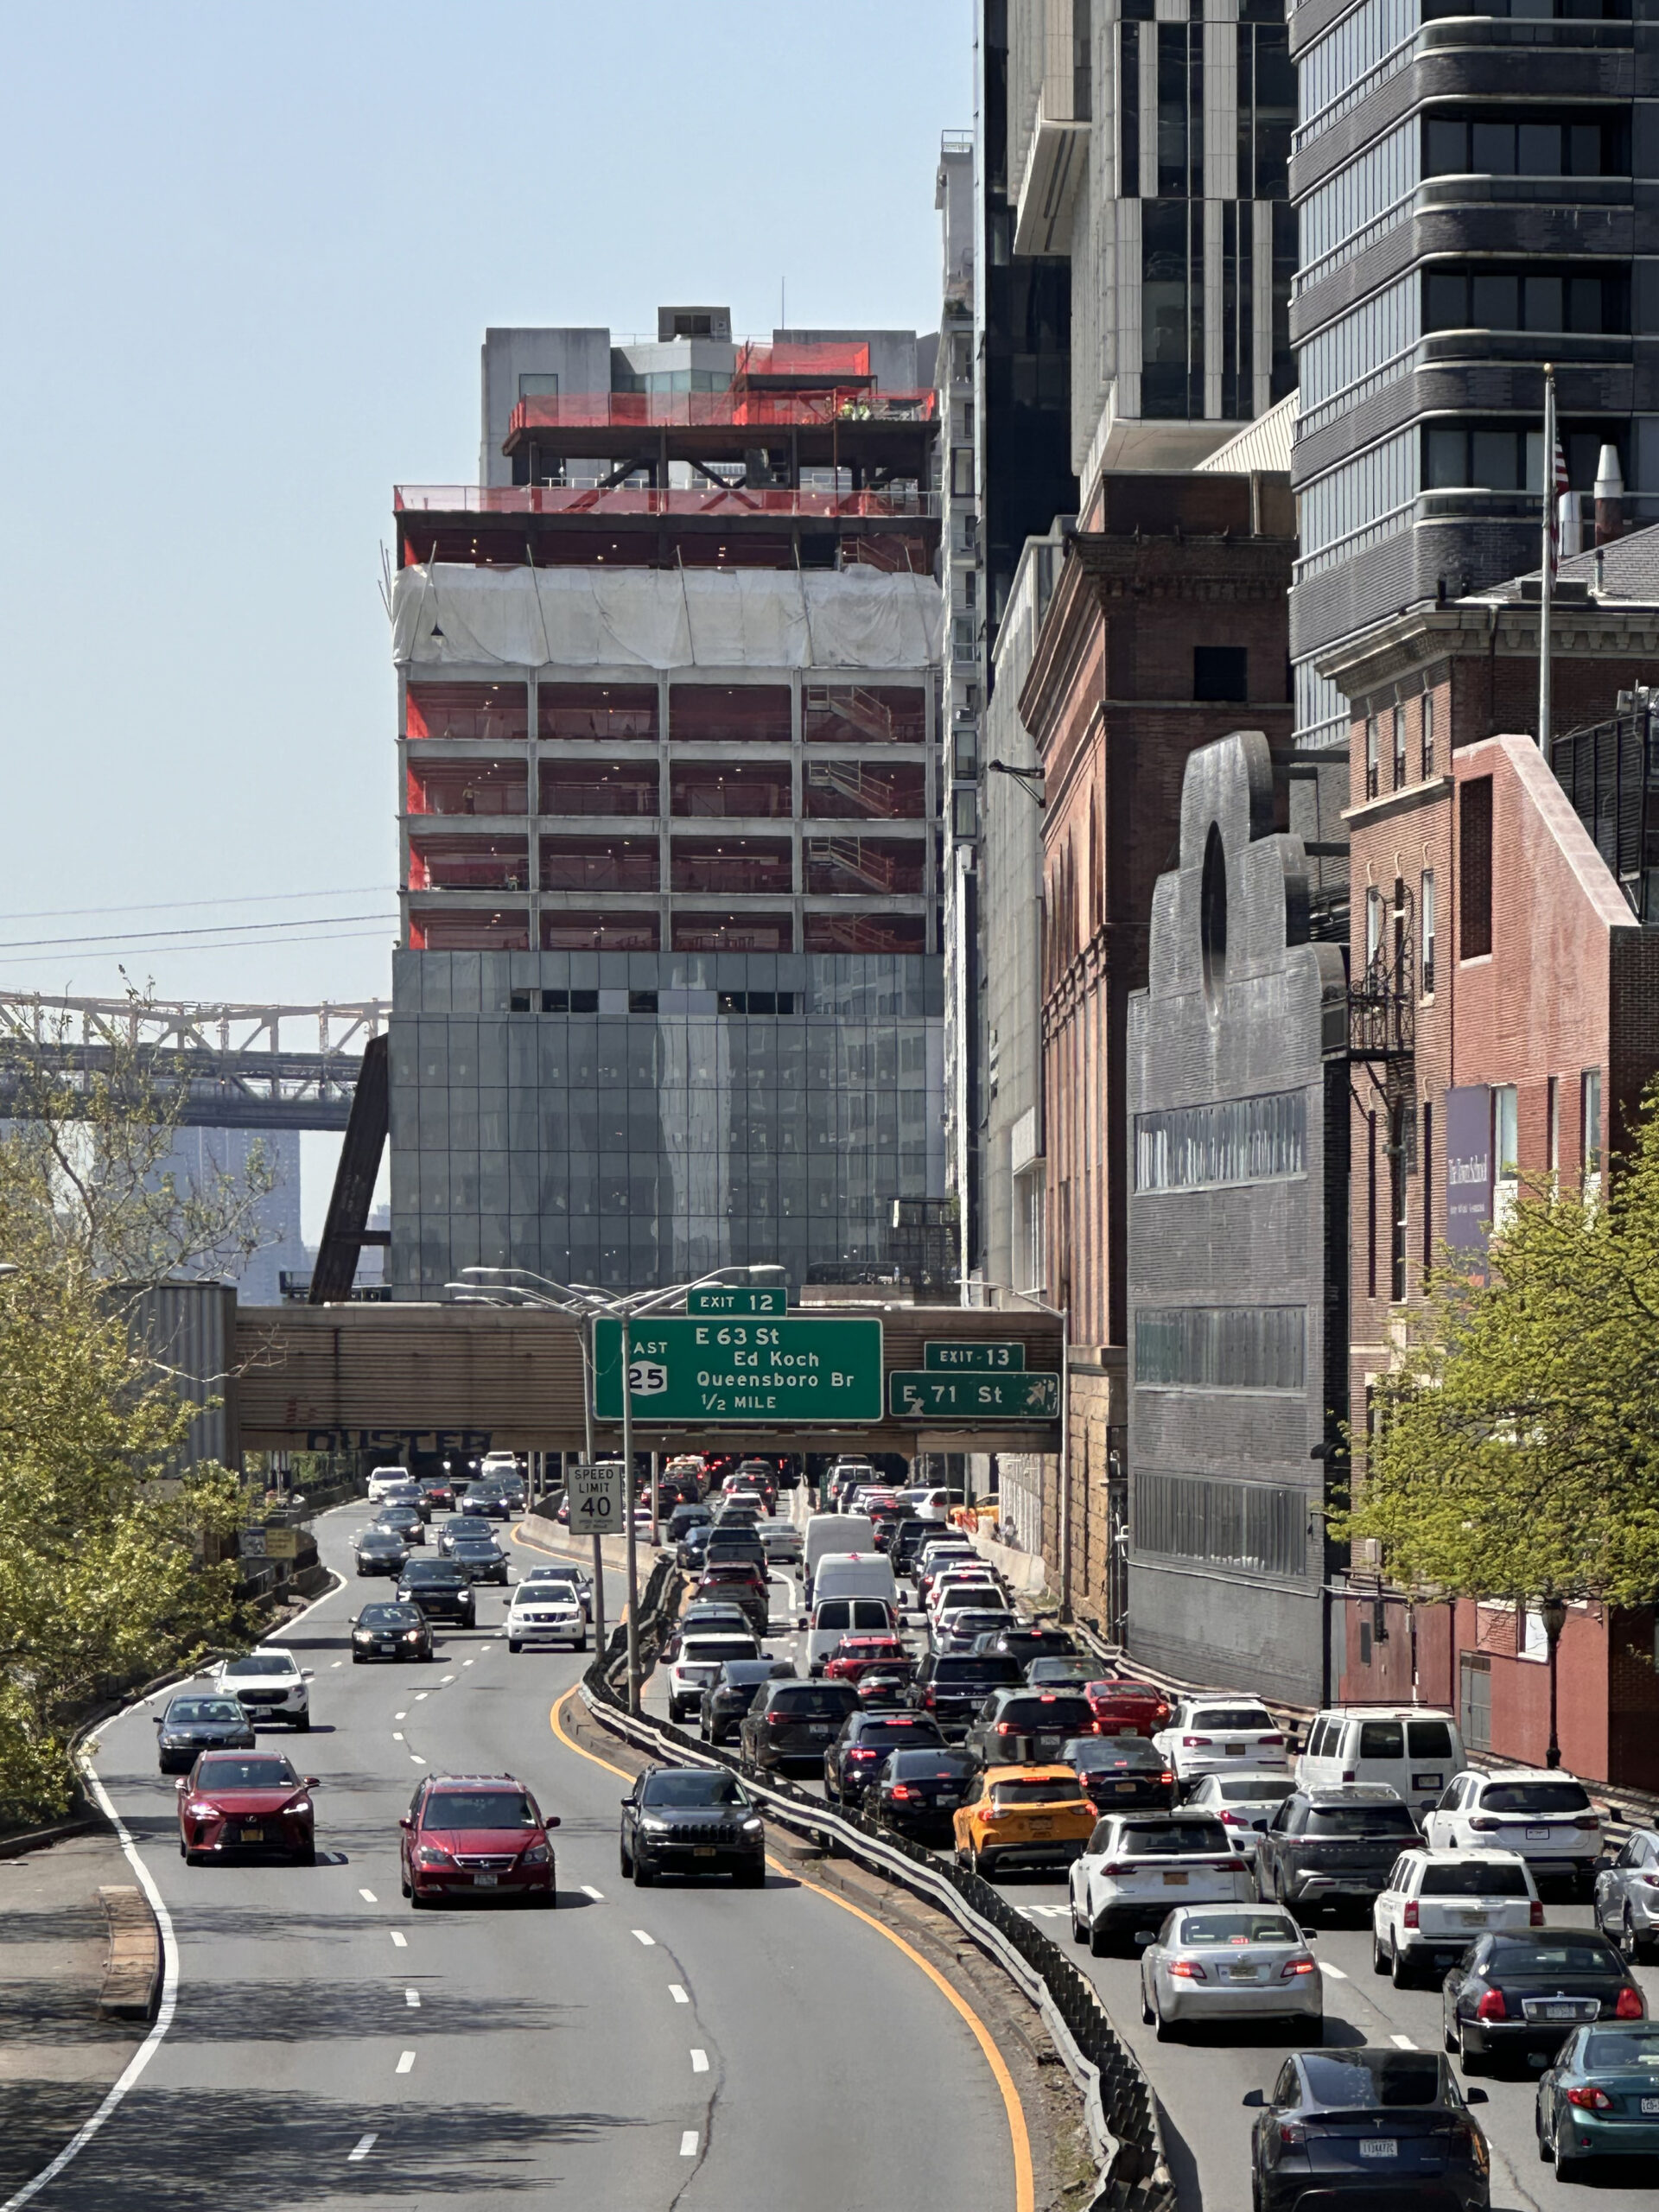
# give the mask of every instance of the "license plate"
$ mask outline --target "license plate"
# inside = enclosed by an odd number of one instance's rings
[[[1052,1735],[1040,1735],[1033,1739],[1039,1751],[1051,1753],[1057,1752],[1065,1738]]]
[[[1030,1832],[1034,1835],[1046,1834],[1052,1833],[1053,1825],[1052,1820],[1049,1818],[1033,1818],[1029,1821]]]
[[[1579,2008],[1576,2005],[1569,2003],[1544,2004],[1540,2009],[1541,2015],[1545,2019],[1570,2021],[1578,2018]]]
[[[1257,1977],[1257,1969],[1254,1965],[1234,1963],[1221,1967],[1221,1975],[1223,1979],[1233,1983],[1254,1982]]]
[[[1228,1743],[1224,1747],[1224,1752],[1230,1757],[1242,1757],[1246,1753],[1247,1746],[1243,1743]]]
[[[475,1886],[485,1888],[498,1886],[498,1877],[495,1873],[479,1872],[474,1875]]]
[[[1385,2159],[1396,2158],[1398,2155],[1398,2141],[1394,2139],[1362,2139],[1358,2144],[1361,2158]]]
[[[1457,1917],[1462,1925],[1468,1927],[1478,1927],[1485,1925],[1486,1916],[1484,1911],[1474,1910],[1464,1910],[1458,1913]]]
[[[1139,1731],[1135,1725],[1132,1723],[1119,1724],[1116,1732],[1120,1738],[1138,1736]]]
[[[1185,1886],[1188,1882],[1188,1874],[1184,1871],[1165,1871],[1162,1874],[1162,1882],[1165,1886]]]
[[[810,1735],[821,1737],[830,1735],[831,1731],[830,1724],[824,1723],[809,1724],[808,1732]]]
[[[1134,1794],[1137,1786],[1133,1781],[1119,1781],[1115,1785],[1115,1792],[1119,1795]]]
[[[1440,1772],[1414,1773],[1412,1779],[1412,1788],[1421,1790],[1439,1789],[1443,1787],[1443,1775]]]
[[[249,1826],[245,1824],[240,1830],[240,1841],[248,1844],[260,1844],[264,1840],[263,1827],[257,1826]]]
[[[394,1641],[383,1641],[377,1643],[374,1648],[378,1653],[390,1655],[395,1653],[397,1647]]]
[[[1549,1840],[1550,1831],[1547,1826],[1536,1826],[1528,1825],[1524,1830],[1525,1840],[1529,1842],[1542,1842]]]
[[[961,1799],[961,1792],[955,1790],[942,1790],[937,1793],[936,1802],[941,1806],[958,1804]]]
[[[1639,2101],[1639,2108],[1643,2115],[1659,2115],[1659,2096],[1642,2096]]]
[[[700,1859],[713,1858],[718,1855],[716,1847],[694,1847],[693,1856]]]

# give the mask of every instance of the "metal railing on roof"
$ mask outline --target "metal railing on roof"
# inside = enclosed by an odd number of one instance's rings
[[[510,418],[509,435],[570,429],[653,429],[830,427],[838,423],[931,423],[937,419],[938,395],[932,389],[906,391],[869,391],[860,383],[846,389],[831,385],[822,390],[787,392],[600,393],[529,397],[518,402]]]
[[[937,494],[905,489],[837,493],[734,486],[722,490],[706,484],[696,488],[654,490],[648,486],[622,486],[611,488],[544,486],[491,487],[465,485],[400,485],[394,487],[394,512],[503,515],[583,516],[684,518],[705,515],[738,519],[749,516],[826,520],[879,520],[893,518],[938,518],[940,505]]]

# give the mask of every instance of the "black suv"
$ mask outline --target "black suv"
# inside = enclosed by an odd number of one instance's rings
[[[777,1681],[763,1688],[741,1721],[739,1746],[743,1761],[760,1770],[781,1770],[791,1762],[817,1767],[849,1714],[860,1707],[857,1691],[852,1684],[838,1681]]]
[[[415,1605],[426,1618],[448,1620],[469,1628],[475,1624],[476,1602],[472,1584],[460,1567],[447,1559],[408,1560],[397,1584],[397,1596],[399,1603]]]
[[[1352,1785],[1294,1791],[1282,1801],[1260,1840],[1257,1854],[1257,1876],[1262,1894],[1295,1910],[1344,1904],[1368,1906],[1388,1885],[1388,1878],[1402,1851],[1421,1841],[1409,1807],[1387,1785]]]
[[[1298,2204],[1382,2203],[1386,2185],[1388,2203],[1423,2201],[1454,2212],[1484,2212],[1490,2203],[1490,2153],[1444,2056],[1380,2046],[1302,2050],[1285,2061],[1269,2098],[1252,2090],[1243,2101],[1262,2108],[1253,2128],[1251,2201],[1260,2212],[1291,2212]],[[1386,2142],[1387,2154],[1370,2149]]]
[[[765,1881],[765,1837],[758,1808],[737,1777],[725,1770],[661,1769],[642,1776],[622,1802],[620,1847],[620,1872],[638,1886],[649,1886],[664,1871],[696,1875],[728,1871],[740,1884],[761,1887]]]
[[[963,1746],[986,1766],[1058,1762],[1067,1738],[1094,1733],[1094,1717],[1087,1699],[1080,1694],[1023,1688],[999,1690],[987,1700],[968,1730]]]
[[[737,1732],[743,1719],[761,1688],[769,1681],[794,1678],[793,1664],[786,1659],[765,1657],[726,1661],[715,1680],[704,1686],[700,1704],[700,1733],[703,1740],[715,1745],[725,1745]]]
[[[911,1693],[911,1704],[931,1715],[946,1732],[962,1732],[969,1726],[988,1697],[999,1689],[1020,1686],[1024,1679],[1019,1661],[1008,1656],[929,1653],[920,1661]]]
[[[825,1752],[823,1766],[825,1791],[830,1802],[856,1808],[861,1805],[865,1792],[883,1762],[894,1751],[946,1747],[944,1737],[934,1721],[919,1713],[861,1710],[849,1715],[839,1735]]]

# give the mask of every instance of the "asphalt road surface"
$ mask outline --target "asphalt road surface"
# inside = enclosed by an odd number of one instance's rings
[[[550,1709],[588,1662],[575,1655],[506,1651],[504,1592],[482,1590],[476,1631],[442,1631],[435,1665],[352,1665],[348,1624],[386,1586],[351,1578],[349,1538],[367,1511],[358,1505],[319,1523],[323,1560],[349,1577],[283,1637],[314,1674],[310,1734],[262,1729],[261,1738],[319,1777],[316,1867],[246,1863],[187,1870],[178,1854],[174,1781],[156,1774],[152,1707],[105,1729],[97,1767],[165,1898],[181,1947],[178,2013],[148,2069],[102,2132],[36,2202],[45,2212],[291,2212],[297,2207],[570,2205],[589,2211],[871,2212],[891,2204],[901,2168],[937,2202],[1013,2209],[1015,2183],[1008,2127],[985,2056],[942,1993],[895,1944],[829,1897],[774,1872],[764,1891],[665,1883],[641,1894],[618,1876],[618,1776],[564,1745],[550,1728]],[[397,1821],[424,1773],[512,1771],[560,1818],[556,1912],[454,1906],[416,1915],[399,1895]]]

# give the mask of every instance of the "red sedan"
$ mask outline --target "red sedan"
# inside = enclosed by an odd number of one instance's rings
[[[892,1636],[871,1635],[844,1636],[823,1669],[827,1678],[856,1682],[872,1668],[904,1662],[907,1656],[901,1639]]]
[[[1103,1736],[1138,1735],[1149,1738],[1167,1724],[1173,1709],[1166,1696],[1154,1685],[1117,1678],[1087,1682],[1084,1692],[1095,1720],[1096,1732]]]
[[[306,1866],[315,1862],[315,1821],[310,1793],[319,1785],[315,1777],[299,1777],[285,1757],[266,1753],[214,1752],[201,1755],[189,1777],[177,1783],[181,1852],[188,1865],[197,1866],[240,1852],[283,1853]]]
[[[556,1905],[556,1864],[549,1834],[561,1824],[557,1816],[543,1818],[528,1790],[511,1775],[435,1777],[422,1782],[408,1815],[401,1818],[401,1890],[416,1909],[446,1897],[512,1897],[549,1908]]]

